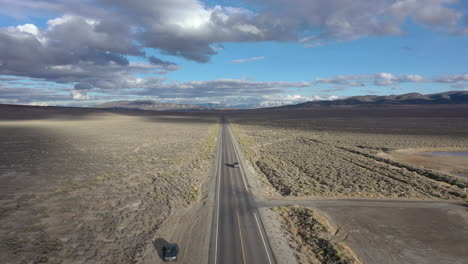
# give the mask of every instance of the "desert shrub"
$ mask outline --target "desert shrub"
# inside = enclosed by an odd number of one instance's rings
[[[386,120],[402,127],[386,125],[373,131],[371,127],[364,127],[372,123],[372,119],[355,119],[354,126],[347,122],[344,131],[339,131],[334,123],[341,124],[346,121],[339,119],[287,119],[289,120],[268,118],[260,119],[234,119],[234,130],[243,150],[257,170],[259,176],[263,177],[282,195],[330,197],[409,198],[426,199],[462,199],[467,195],[462,192],[468,181],[462,179],[434,171],[396,162],[377,156],[376,153],[411,147],[447,147],[468,148],[468,138],[460,136],[459,130],[466,129],[468,136],[468,128],[465,124],[457,123],[458,127],[446,131],[447,135],[441,135],[442,129],[423,134],[417,125],[409,124],[414,121],[421,126],[420,120],[400,121],[398,119]],[[403,130],[409,134],[401,134]]]
[[[291,245],[296,249],[296,256],[299,263],[331,263],[342,264],[361,263],[357,256],[345,245],[341,242],[336,241],[332,238],[336,230],[327,220],[324,216],[311,209],[297,206],[291,206],[287,207],[277,207],[272,209],[279,214],[283,227],[291,241]]]
[[[91,258],[98,263],[131,263],[146,246],[150,246],[154,235],[163,221],[177,208],[189,205],[200,198],[200,187],[209,174],[218,128],[218,118],[159,116],[131,116],[110,115],[81,118],[71,118],[38,120],[0,121],[0,155],[0,174],[17,176],[2,179],[1,185],[11,184],[16,187],[6,190],[1,199],[2,204],[9,205],[8,210],[1,210],[0,221],[0,235],[6,242],[0,244],[3,260],[9,263],[23,263],[15,252],[21,251],[21,256],[37,263],[45,262],[54,263],[82,262]],[[36,234],[47,234],[46,240]],[[28,228],[38,223],[44,225]]]

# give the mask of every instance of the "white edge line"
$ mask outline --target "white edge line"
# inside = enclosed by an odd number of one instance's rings
[[[236,159],[240,161],[238,162],[242,161],[240,159],[240,155],[238,153],[236,145],[234,143],[234,137],[231,132],[230,127],[229,129],[229,133],[231,140],[232,146],[233,144],[234,151],[236,155]],[[245,176],[243,169],[243,166],[240,166],[241,177],[246,191],[248,191],[248,188],[246,183]],[[228,125],[229,127],[229,124]]]
[[[219,171],[221,161],[220,157],[221,153],[218,153],[218,161],[216,175],[217,182],[218,184],[217,189],[215,195],[215,200],[217,196],[217,210],[216,214],[217,214],[216,228],[215,247],[215,258],[214,263],[216,264],[217,262],[217,256],[218,242],[219,222],[219,202],[220,180],[221,182],[220,174],[218,178],[218,174],[220,173],[220,169]],[[221,149],[222,147],[221,143],[222,141],[223,133],[221,133],[221,136],[219,142],[218,140],[218,145],[219,147],[221,144]],[[218,152],[220,148],[218,147]],[[221,132],[223,129],[222,127],[222,129]]]
[[[268,251],[264,237],[258,221],[256,213],[254,211],[254,215],[257,225],[258,228],[262,239],[263,244],[265,248],[265,250],[267,254],[268,259],[270,264],[272,264],[272,262]]]
[[[262,232],[256,213],[254,211],[254,215],[258,230],[259,230],[262,240],[269,262],[269,264],[272,264],[271,258]],[[233,146],[237,157],[239,158],[240,157],[237,151],[237,147],[235,146],[234,145],[234,138],[232,134],[230,129],[229,129],[231,140]],[[248,191],[246,183],[244,178],[245,176],[242,169],[243,169],[242,166],[240,166],[242,178],[244,185],[247,191]]]

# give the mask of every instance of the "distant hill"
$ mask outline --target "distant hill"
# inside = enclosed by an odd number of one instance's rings
[[[196,105],[182,104],[162,103],[150,100],[135,100],[133,101],[119,101],[109,102],[102,104],[100,104],[93,107],[98,108],[124,109],[152,110],[157,111],[197,111],[212,110],[212,108],[205,107]]]
[[[317,106],[341,106],[364,105],[400,105],[425,104],[423,105],[432,104],[468,104],[468,91],[451,91],[449,92],[423,95],[418,93],[411,93],[400,95],[379,96],[375,95],[357,96],[349,97],[344,99],[334,100],[312,101],[307,102],[294,105],[289,105],[277,107],[275,108],[305,108]]]

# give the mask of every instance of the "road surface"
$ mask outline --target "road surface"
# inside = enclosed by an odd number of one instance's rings
[[[209,264],[228,264],[232,263],[239,264],[261,264],[263,263],[272,264],[276,263],[267,237],[254,200],[249,188],[246,178],[243,172],[242,162],[238,159],[237,150],[233,144],[233,138],[229,126],[224,119],[222,122],[222,127],[218,142],[218,152],[215,203],[211,236],[209,259]],[[240,168],[235,168],[231,165],[236,161],[240,163]]]
[[[265,199],[257,198],[256,204],[258,209],[263,207],[268,208],[280,206],[297,205],[310,208],[333,207],[367,207],[390,208],[431,208],[435,209],[439,208],[444,209],[459,209],[467,206],[466,202],[460,201],[428,200],[414,200],[392,199],[367,199],[363,198],[351,199],[313,199],[303,198],[289,199],[287,198],[278,200],[272,199]]]

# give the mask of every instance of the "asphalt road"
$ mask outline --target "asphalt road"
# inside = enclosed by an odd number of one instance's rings
[[[274,200],[258,199],[256,203],[257,208],[265,207],[267,208],[281,206],[297,205],[310,208],[333,207],[364,207],[387,208],[429,208],[435,209],[439,208],[444,209],[457,209],[467,207],[466,202],[460,201],[443,201],[413,200],[391,199],[318,199],[288,199]]]
[[[222,129],[218,138],[218,147],[216,187],[215,204],[213,216],[209,258],[209,263],[214,264],[228,264],[232,263],[239,264],[253,263],[257,264],[266,263],[271,264],[276,263],[267,237],[254,200],[247,183],[243,170],[242,162],[238,159],[237,150],[233,144],[233,138],[228,124],[223,119],[222,124]],[[240,168],[235,168],[231,165],[237,161],[240,163]]]

